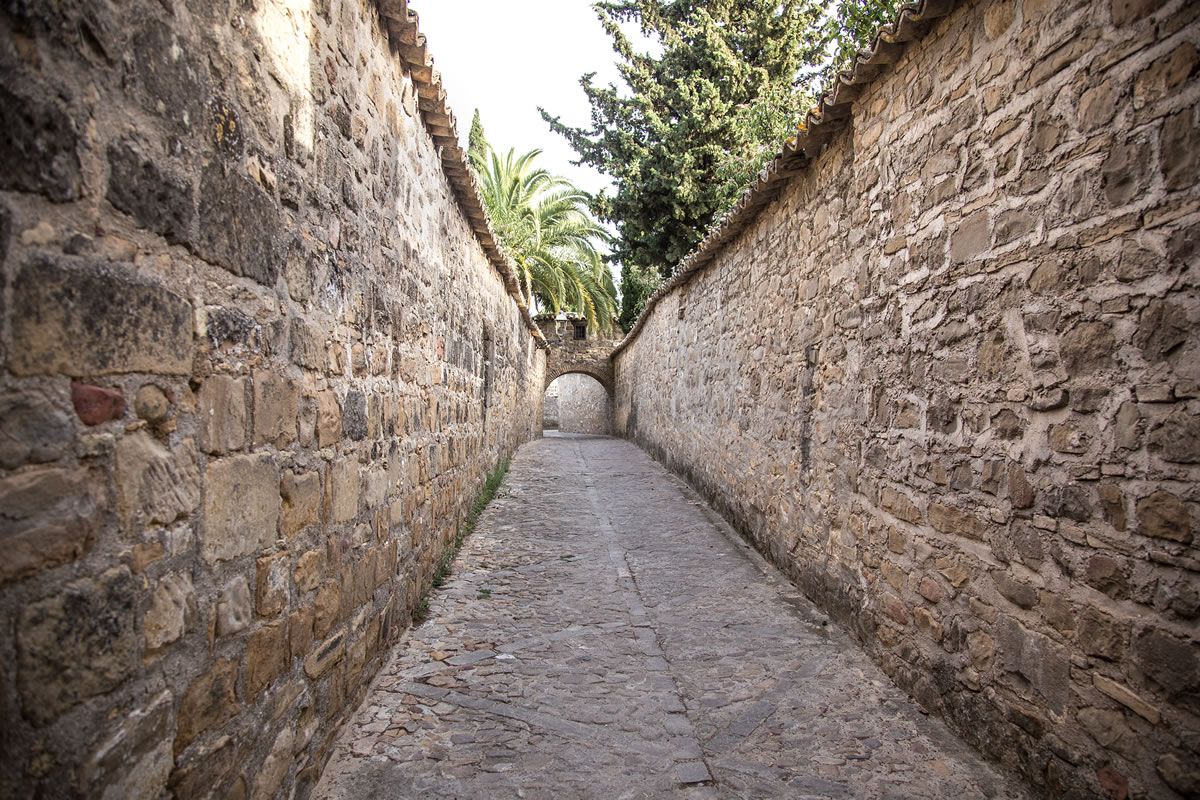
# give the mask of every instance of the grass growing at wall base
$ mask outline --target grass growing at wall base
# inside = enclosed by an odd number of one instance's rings
[[[413,613],[413,625],[420,625],[428,618],[430,597],[433,591],[442,587],[451,573],[453,562],[466,539],[474,530],[480,515],[494,497],[502,483],[510,465],[510,459],[504,459],[488,475],[464,522],[459,528],[453,541],[444,551],[435,568],[430,588],[422,596],[415,606]]]

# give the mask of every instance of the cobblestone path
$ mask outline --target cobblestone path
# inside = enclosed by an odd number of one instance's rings
[[[924,716],[849,639],[726,528],[687,488],[632,444],[611,438],[556,436],[522,447],[507,479],[456,562],[453,577],[432,601],[430,620],[409,632],[378,676],[363,705],[345,729],[315,795],[320,798],[712,798],[1018,798],[1026,793],[987,765],[935,719]]]

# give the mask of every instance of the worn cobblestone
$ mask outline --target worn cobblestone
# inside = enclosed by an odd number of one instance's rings
[[[559,435],[527,445],[518,453],[508,478],[457,559],[452,577],[432,601],[430,621],[409,631],[343,731],[315,798],[489,797],[1026,798],[1022,786],[1002,776],[898,690],[855,644],[728,529],[692,492],[633,445],[616,439]],[[564,458],[587,467],[575,474],[559,470]]]

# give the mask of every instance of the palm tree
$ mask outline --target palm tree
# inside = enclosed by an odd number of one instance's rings
[[[610,330],[617,311],[615,284],[597,246],[609,236],[587,213],[588,195],[567,181],[532,165],[542,151],[536,149],[518,156],[513,149],[502,155],[484,143],[481,134],[470,150],[471,162],[480,183],[481,195],[496,234],[518,268],[526,301],[555,312],[568,311],[583,314],[594,329]]]

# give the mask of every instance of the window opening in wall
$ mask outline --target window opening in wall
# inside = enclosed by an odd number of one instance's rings
[[[586,322],[574,322],[574,340],[586,340]]]

